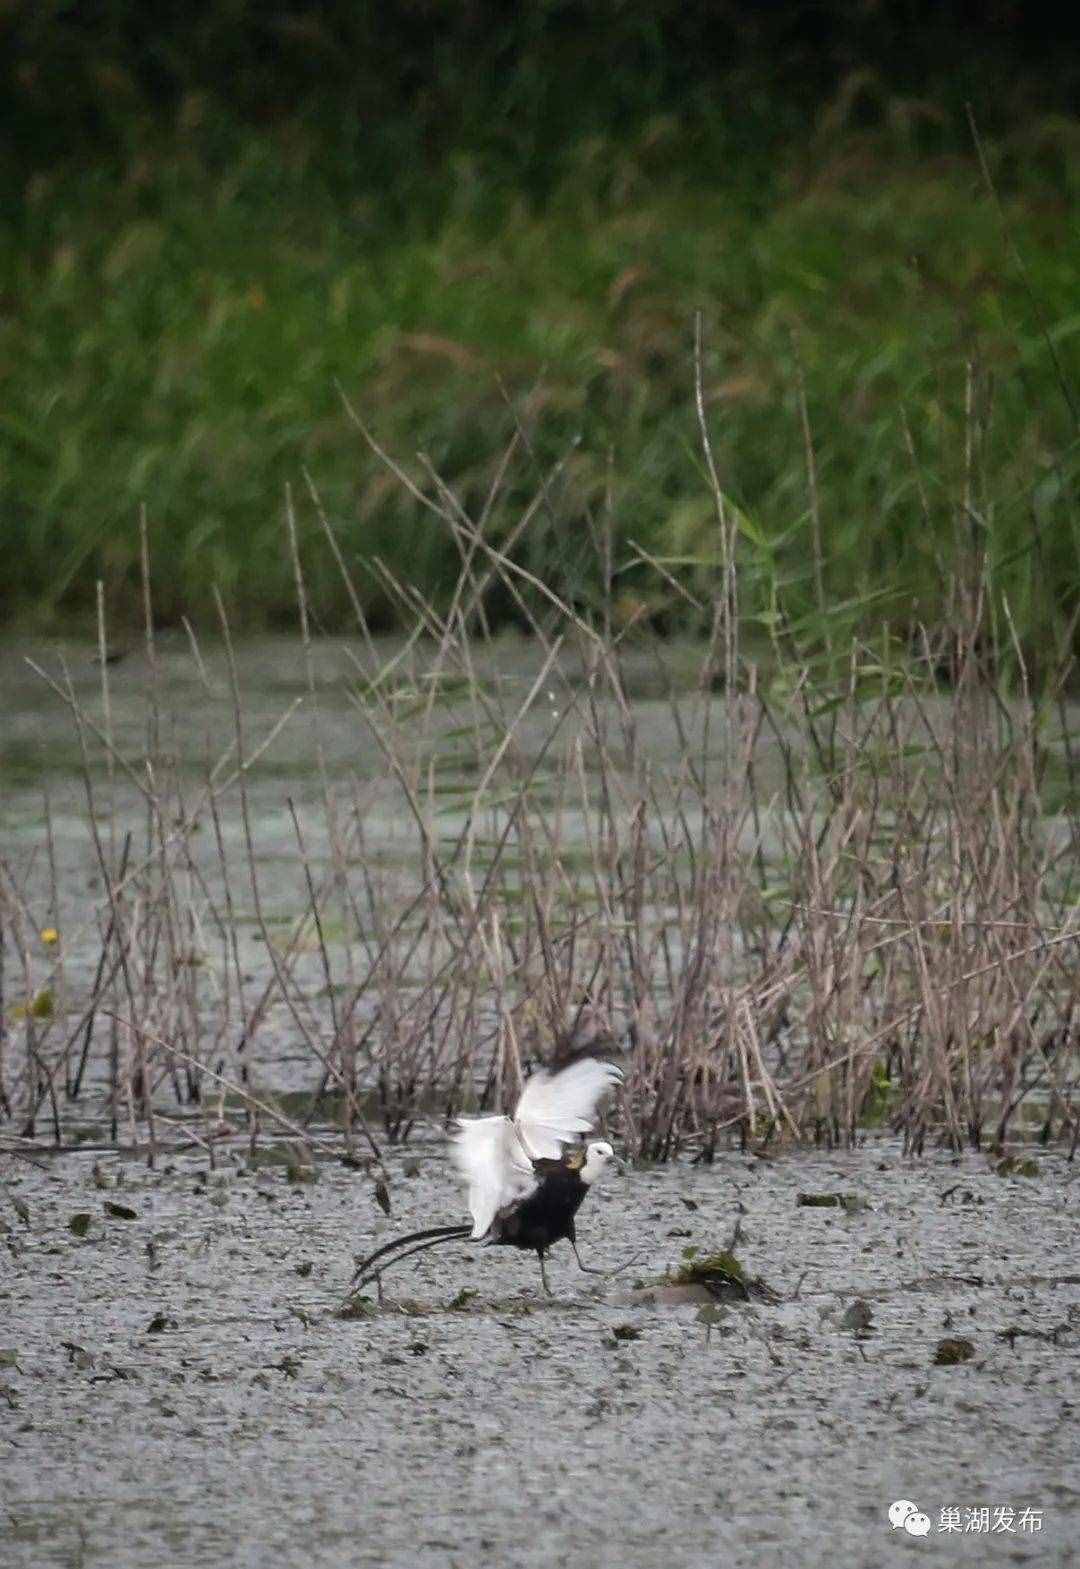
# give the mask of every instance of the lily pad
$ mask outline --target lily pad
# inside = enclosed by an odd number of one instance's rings
[[[873,1312],[869,1303],[862,1299],[857,1299],[846,1309],[839,1322],[840,1328],[860,1333],[866,1333],[873,1325]]]
[[[88,1233],[93,1221],[93,1216],[85,1212],[79,1212],[72,1215],[68,1221],[68,1230],[78,1238],[84,1238]]]
[[[113,1218],[130,1221],[138,1218],[138,1212],[129,1206],[110,1200],[105,1200],[103,1206],[105,1213]]]
[[[952,1366],[970,1361],[975,1355],[975,1346],[971,1341],[963,1337],[946,1337],[939,1341],[933,1356],[933,1364],[939,1366]]]

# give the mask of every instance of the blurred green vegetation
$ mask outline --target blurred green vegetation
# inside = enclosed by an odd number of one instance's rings
[[[299,88],[269,48],[234,59],[240,114],[198,64],[227,72],[226,5],[197,7],[183,70],[162,47],[158,81],[131,68],[118,4],[94,48],[65,56],[48,29],[29,38],[19,104],[31,151],[0,162],[11,218],[0,234],[0,501],[5,562],[0,607],[10,619],[71,626],[90,613],[102,577],[113,617],[140,615],[138,512],[147,510],[158,617],[208,616],[213,583],[243,625],[292,624],[296,607],[283,523],[286,485],[294,491],[313,606],[326,628],[346,621],[349,607],[306,489],[310,475],[376,627],[393,623],[395,607],[368,564],[375,556],[439,604],[460,565],[454,542],[369,452],[343,407],[343,391],[379,440],[424,485],[422,454],[476,518],[515,430],[522,437],[486,526],[505,537],[556,464],[563,463],[516,555],[585,607],[599,592],[594,532],[612,523],[622,611],[645,604],[662,624],[680,602],[633,560],[633,540],[693,587],[715,563],[716,535],[694,411],[693,320],[703,312],[708,410],[721,482],[740,515],[747,611],[813,616],[812,509],[818,507],[829,604],[853,602],[871,625],[945,621],[956,545],[984,560],[1029,645],[1060,637],[1080,601],[1077,432],[1080,122],[1032,102],[1020,83],[1006,112],[1000,59],[922,92],[875,67],[789,77],[819,55],[796,39],[772,76],[749,47],[716,91],[688,70],[693,37],[660,81],[664,42],[648,7],[625,7],[631,83],[601,73],[603,32],[576,53],[537,21],[531,53],[508,10],[503,34],[483,32],[477,6],[462,8],[478,39],[475,70],[454,27],[423,56],[370,38],[364,90],[396,59],[373,118],[343,103],[339,51],[318,37]],[[971,91],[1002,210],[982,177],[961,103]],[[63,123],[87,144],[58,148],[43,102],[72,83]],[[809,482],[801,397],[805,397],[816,489]],[[335,90],[318,94],[319,60]]]

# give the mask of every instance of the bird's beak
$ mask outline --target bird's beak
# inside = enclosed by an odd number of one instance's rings
[[[626,1175],[629,1169],[626,1162],[616,1154],[613,1154],[613,1163],[617,1171],[621,1175]]]

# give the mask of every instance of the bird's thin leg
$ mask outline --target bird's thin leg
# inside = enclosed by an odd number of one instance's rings
[[[571,1245],[579,1267],[584,1272],[604,1275],[603,1274],[609,1273],[601,1268],[585,1265],[581,1259],[577,1246],[576,1239],[571,1237]]]
[[[543,1288],[548,1297],[552,1295],[551,1289],[547,1280],[544,1253],[542,1250],[538,1250],[538,1258],[540,1266]]]
[[[581,1270],[588,1273],[605,1274],[608,1272],[598,1268],[585,1265],[581,1259],[578,1251],[576,1239],[576,1228],[572,1219],[567,1228],[567,1237],[571,1244],[575,1258]]]
[[[640,1251],[634,1254],[622,1264],[613,1269],[607,1269],[585,1265],[580,1257],[575,1239],[572,1235],[570,1239],[574,1254],[580,1269],[584,1272],[609,1277],[614,1276],[628,1269],[631,1265],[644,1256],[644,1252]]]

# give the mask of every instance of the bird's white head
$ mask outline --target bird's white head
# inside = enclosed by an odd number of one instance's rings
[[[586,1157],[580,1173],[581,1179],[585,1184],[590,1185],[597,1180],[612,1166],[618,1163],[613,1147],[605,1141],[594,1141],[587,1146]]]

